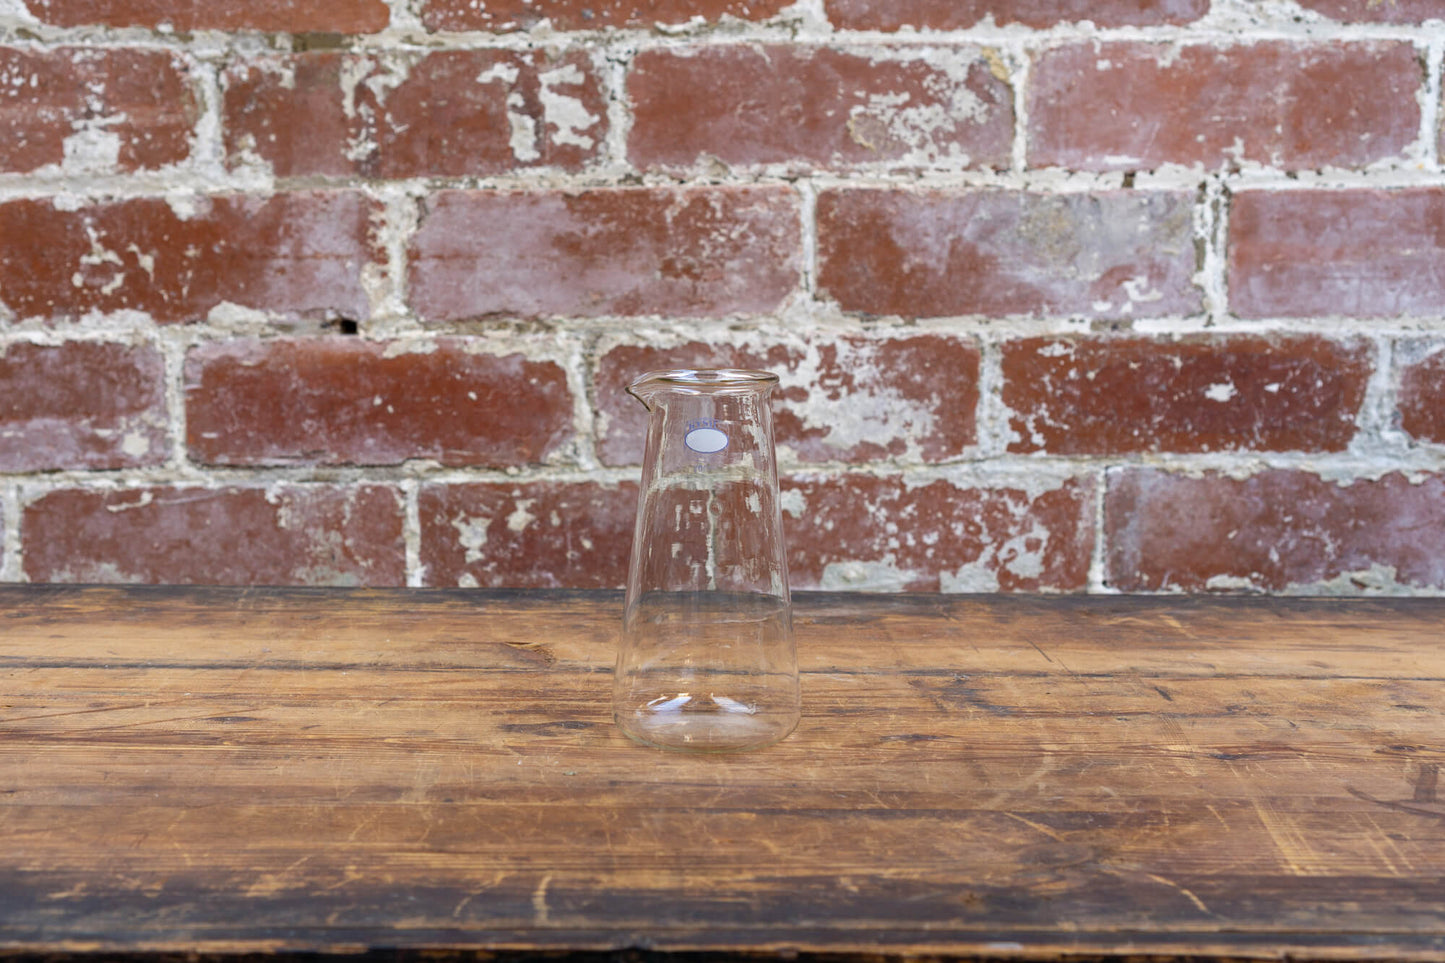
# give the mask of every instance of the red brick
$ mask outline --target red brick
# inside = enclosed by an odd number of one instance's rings
[[[19,343],[0,349],[0,471],[19,472],[65,469],[112,469],[161,464],[167,456],[167,416],[164,397],[164,363],[155,348],[103,342],[72,342],[54,346]]]
[[[1402,373],[1398,401],[1402,428],[1416,439],[1445,445],[1445,351],[1437,350],[1433,353],[1405,367]]]
[[[633,465],[641,462],[647,419],[646,411],[623,390],[644,371],[677,367],[726,367],[759,368],[776,372],[783,380],[774,395],[775,435],[781,457],[810,462],[857,462],[893,458],[938,462],[959,457],[975,442],[980,354],[975,344],[942,335],[925,334],[893,339],[840,336],[797,343],[741,347],[694,341],[671,348],[624,344],[607,351],[597,363],[595,404],[601,414],[599,447],[602,461],[610,465]]]
[[[215,30],[255,30],[275,32],[372,33],[385,29],[389,22],[389,12],[384,0],[248,0],[244,2],[199,3],[194,0],[25,0],[30,12],[45,23],[67,27],[90,25],[156,27],[167,24],[176,31]]]
[[[405,583],[402,501],[396,491],[383,485],[337,486],[276,485],[269,488],[150,487],[108,491],[63,489],[46,494],[25,507],[21,532],[25,575],[31,582],[114,582],[203,584],[400,585]]]
[[[1303,471],[1270,470],[1242,480],[1211,473],[1195,478],[1138,468],[1112,475],[1106,498],[1105,521],[1109,586],[1124,591],[1188,591],[1241,589],[1264,592],[1300,591],[1338,594],[1396,587],[1445,589],[1445,476],[1431,474],[1414,483],[1399,473],[1339,485]]]
[[[71,163],[126,172],[157,168],[187,160],[200,109],[185,63],[174,53],[156,50],[63,47],[47,50],[0,47],[0,171],[22,173],[65,162],[69,153]]]
[[[244,340],[206,344],[192,351],[186,365],[187,429],[191,457],[204,463],[234,465],[384,465],[425,458],[450,466],[518,466],[541,461],[569,439],[573,429],[572,400],[565,373],[557,363],[528,361],[520,355],[487,355],[463,340],[440,340],[409,350],[400,345],[337,337],[290,340]]]
[[[1372,369],[1370,349],[1360,339],[1339,342],[1320,337],[1201,336],[1175,340],[1141,338],[1037,338],[1011,342],[1003,347],[1003,402],[1011,409],[1012,452],[1089,455],[1159,452],[1203,452],[1227,450],[1336,451],[1345,449],[1356,432],[1356,419]]]
[[[375,161],[375,149],[356,151],[361,134],[359,119],[353,106],[352,117],[347,117],[347,101],[342,88],[343,67],[351,67],[357,57],[329,51],[285,56],[253,57],[234,64],[222,74],[222,128],[227,157],[234,165],[245,152],[268,162],[277,177],[313,175],[351,176],[360,172],[363,158]],[[358,82],[352,92],[352,104],[371,91]]]
[[[1327,190],[1245,191],[1234,196],[1229,212],[1228,283],[1231,310],[1243,317],[1299,316],[1387,317],[1434,316],[1445,311],[1445,215],[1445,188],[1415,188],[1395,190]]]
[[[575,192],[444,191],[429,198],[410,252],[410,294],[414,310],[431,321],[449,321],[492,316],[583,316],[656,314],[702,316],[765,312],[777,308],[798,282],[801,236],[796,198],[787,187],[729,187],[725,188],[627,188]]]
[[[500,33],[531,29],[547,21],[557,30],[579,30],[621,27],[642,28],[687,24],[696,18],[715,23],[725,17],[751,21],[761,21],[776,17],[792,0],[704,0],[698,3],[679,0],[487,0],[486,4],[471,0],[423,0],[422,21],[431,30],[482,30]]]
[[[540,481],[505,484],[423,485],[417,497],[421,528],[421,559],[427,585],[538,588],[622,588],[625,583],[636,512],[637,490],[635,483],[559,482]]]
[[[1439,0],[1299,0],[1302,7],[1312,10],[1338,21],[1413,24],[1423,23],[1427,20],[1445,18],[1445,12]]]
[[[494,175],[521,168],[549,166],[576,171],[600,155],[607,128],[607,107],[596,69],[587,55],[576,52],[554,57],[540,51],[461,50],[429,53],[408,64],[398,55],[368,55],[328,51],[251,59],[234,66],[224,75],[225,146],[234,162],[246,151],[267,160],[277,176],[354,175],[375,178]]]
[[[1031,27],[1047,27],[1055,24],[1088,21],[1102,27],[1188,23],[1203,16],[1210,9],[1208,0],[1045,0],[1010,0],[1006,2],[979,0],[824,0],[828,17],[835,26],[846,29],[895,31],[905,26],[928,30],[951,30],[972,27],[990,18],[997,25],[1020,24]]]
[[[1401,156],[1418,137],[1423,70],[1412,43],[1383,41],[1346,43],[1263,42],[1222,47],[1128,42],[1075,44],[1045,49],[1032,70],[1029,98],[1029,160],[1032,165],[1091,170],[1150,169],[1169,164],[1229,167],[1251,162],[1284,169],[1354,167]]]
[[[370,240],[370,218],[377,206],[356,192],[327,193],[285,193],[267,197],[228,195],[194,199],[194,211],[183,217],[163,198],[140,198],[65,210],[46,200],[18,200],[0,203],[0,235],[9,242],[0,249],[0,299],[18,317],[72,317],[91,311],[139,310],[162,322],[194,321],[225,301],[287,317],[366,317],[369,304],[360,279],[363,266],[382,257]]]
[[[1119,191],[1052,195],[987,190],[959,192],[841,189],[822,192],[818,202],[819,289],[847,311],[908,316],[1073,314],[1094,317],[1187,315],[1201,310],[1201,296],[1192,279],[1196,269],[1192,228],[1192,197],[1182,193]]]
[[[838,589],[861,588],[916,591],[1082,591],[1086,586],[1093,539],[1094,485],[1086,479],[1071,479],[1055,488],[1033,494],[1015,487],[961,487],[943,479],[913,484],[900,475],[797,475],[784,480],[782,501],[792,587]]]
[[[866,54],[826,47],[779,45],[713,45],[645,51],[637,56],[627,85],[635,117],[628,150],[634,164],[643,167],[685,167],[714,158],[731,165],[783,164],[840,168],[888,162],[915,166],[1004,167],[1010,162],[1013,127],[1012,94],[977,48],[870,48]]]

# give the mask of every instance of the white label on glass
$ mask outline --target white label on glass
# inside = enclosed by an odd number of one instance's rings
[[[687,447],[695,452],[706,453],[713,453],[723,450],[728,444],[727,435],[722,431],[715,428],[705,427],[691,430],[684,436],[684,441]]]

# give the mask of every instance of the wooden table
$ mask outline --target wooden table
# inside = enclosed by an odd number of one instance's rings
[[[635,747],[611,726],[607,698],[621,600],[614,593],[9,587],[0,593],[0,954],[378,952],[423,958],[427,951],[677,951],[1039,958],[1168,955],[1445,959],[1445,812],[1438,781],[1445,750],[1445,600],[1351,601],[813,595],[796,602],[805,709],[800,729],[782,745],[750,755],[695,757]]]

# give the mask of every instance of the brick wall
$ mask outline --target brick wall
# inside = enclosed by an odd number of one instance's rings
[[[766,366],[783,376],[778,427],[794,585],[895,590],[1445,592],[1445,187],[1440,134],[1445,0],[710,0],[0,0],[0,517],[4,579],[410,585],[618,586],[623,578],[636,494],[643,414],[621,386],[648,367],[711,364]]]

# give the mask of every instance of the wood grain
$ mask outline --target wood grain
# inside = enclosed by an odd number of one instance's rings
[[[1445,960],[1445,810],[1438,779],[1445,752],[1445,600],[1262,600],[812,595],[796,604],[805,718],[793,737],[761,753],[716,757],[681,756],[633,746],[610,725],[608,696],[621,599],[610,593],[0,587],[0,953],[670,950],[1020,957],[1188,955]]]

